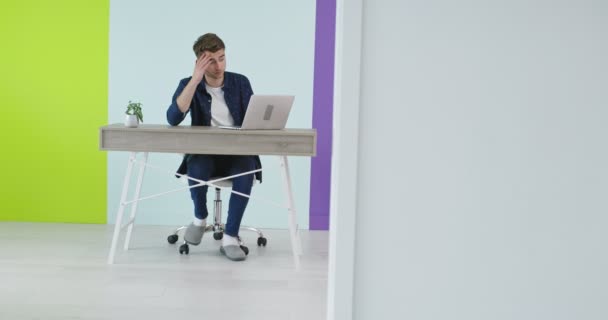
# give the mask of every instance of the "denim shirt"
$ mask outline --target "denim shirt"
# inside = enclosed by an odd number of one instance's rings
[[[192,126],[211,126],[211,96],[206,90],[204,79],[198,84],[189,109],[185,114],[181,112],[177,104],[177,99],[191,79],[190,77],[181,80],[173,96],[171,105],[167,108],[167,120],[170,125],[177,126],[185,119],[187,114],[190,113]],[[223,88],[225,101],[235,125],[242,125],[245,113],[251,97],[254,94],[249,81],[244,75],[225,71]],[[188,155],[186,155],[179,168],[177,173],[182,174],[187,174],[187,169]],[[256,170],[261,168],[261,164],[259,156],[255,156],[256,164]],[[255,174],[257,180],[262,181],[261,171]]]

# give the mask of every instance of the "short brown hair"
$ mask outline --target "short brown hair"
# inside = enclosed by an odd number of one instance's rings
[[[214,33],[206,33],[198,38],[195,42],[193,46],[193,50],[197,58],[205,51],[209,51],[213,53],[225,48],[224,42]]]

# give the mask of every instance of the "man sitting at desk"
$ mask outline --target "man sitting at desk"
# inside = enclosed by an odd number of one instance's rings
[[[225,47],[223,42],[216,34],[208,33],[199,37],[194,44],[193,49],[196,56],[196,61],[192,76],[181,80],[172,98],[172,102],[167,111],[168,124],[175,126],[180,124],[190,112],[192,126],[200,126],[241,125],[250,99],[253,93],[249,80],[243,75],[225,71],[226,66]],[[177,173],[186,174],[191,178],[207,181],[213,176],[229,176],[262,168],[259,156],[205,155],[195,154],[185,156]],[[228,216],[222,240],[221,252],[229,259],[236,261],[245,260],[246,254],[240,247],[238,239],[241,221],[248,202],[248,198],[232,193],[229,202]],[[208,214],[206,203],[207,185],[189,189],[194,203],[194,220],[186,229],[184,240],[193,245],[200,244],[204,231]],[[247,195],[251,193],[254,175],[249,173],[232,179],[232,190]],[[261,172],[257,172],[254,177],[261,181]],[[188,179],[190,186],[199,183]]]

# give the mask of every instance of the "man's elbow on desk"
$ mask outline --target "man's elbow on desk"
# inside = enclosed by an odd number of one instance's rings
[[[181,119],[180,121],[175,121],[175,119],[171,119],[170,117],[167,117],[167,121],[170,126],[177,126],[181,123]]]
[[[167,111],[167,122],[172,126],[176,126],[180,124],[185,118],[187,113],[182,113],[176,105],[171,105]]]

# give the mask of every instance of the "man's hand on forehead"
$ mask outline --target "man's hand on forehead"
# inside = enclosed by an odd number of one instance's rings
[[[213,53],[209,51],[203,51],[203,53],[201,56],[201,58],[204,54],[204,56],[209,57],[210,60],[219,60],[219,58],[225,54],[223,50],[216,51],[218,52]]]

